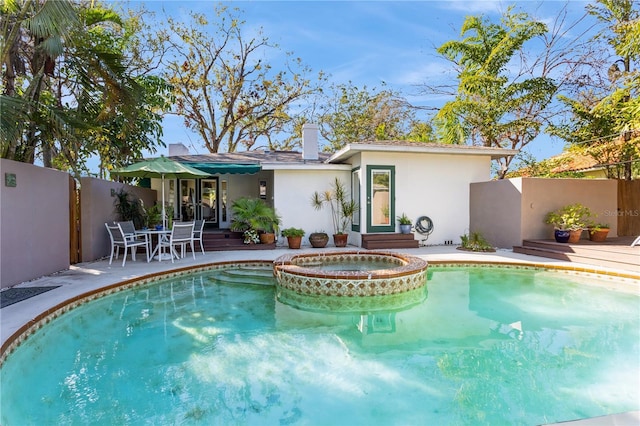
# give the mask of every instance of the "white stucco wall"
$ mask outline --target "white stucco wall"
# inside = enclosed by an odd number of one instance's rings
[[[455,244],[460,242],[460,236],[469,232],[469,203],[470,183],[490,180],[490,156],[471,156],[440,154],[412,154],[373,152],[375,153],[363,153],[358,162],[364,174],[368,165],[395,166],[395,217],[405,212],[413,222],[420,216],[428,216],[434,224],[434,229],[425,244],[444,244],[448,239]],[[362,233],[366,233],[366,213],[361,211]],[[362,188],[361,205],[366,205],[366,184]],[[414,233],[416,239],[423,239],[420,234]],[[394,216],[397,233],[400,229]]]
[[[315,191],[322,192],[330,188],[336,177],[340,178],[349,189],[350,182],[350,170],[340,169],[321,170],[316,169],[302,170],[274,170],[274,206],[282,218],[281,229],[291,227],[301,228],[305,230],[305,236],[303,240],[303,245],[310,245],[307,238],[310,233],[317,231],[323,231],[331,235],[334,231],[329,209],[315,210],[311,203],[312,196]],[[350,236],[349,244],[355,244],[354,236]],[[279,244],[287,244],[280,237]]]

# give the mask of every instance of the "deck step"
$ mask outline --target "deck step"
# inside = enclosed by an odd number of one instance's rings
[[[207,232],[206,229],[203,235],[203,245],[205,251],[245,250],[272,250],[276,248],[276,244],[244,244],[242,233],[238,232],[234,232],[227,230],[211,231]]]
[[[551,240],[524,240],[522,246],[513,246],[513,252],[518,253],[532,255],[566,261],[630,271],[636,272],[640,272],[640,248],[634,248],[624,245],[600,245],[586,241],[582,241],[577,244],[557,243]]]
[[[414,234],[388,233],[380,233],[378,234],[363,234],[361,246],[366,249],[384,249],[407,248],[419,248],[419,241],[414,239]]]

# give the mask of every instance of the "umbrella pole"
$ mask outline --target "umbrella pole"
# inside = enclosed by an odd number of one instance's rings
[[[165,206],[165,187],[164,174],[161,175],[162,179],[162,209],[163,225],[163,229],[167,229],[166,217]]]

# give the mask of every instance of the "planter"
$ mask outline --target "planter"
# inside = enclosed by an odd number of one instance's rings
[[[275,243],[275,237],[276,239],[275,233],[265,233],[267,232],[259,234],[261,244],[271,244]]]
[[[312,247],[317,248],[322,248],[326,246],[329,240],[329,235],[325,233],[321,233],[317,232],[319,233],[311,233],[309,237],[309,241]]]
[[[334,245],[337,247],[346,247],[346,246],[348,242],[348,234],[335,234],[333,235]]]
[[[288,245],[290,249],[300,249],[301,245],[302,237],[300,236],[289,236],[291,237],[287,237]]]
[[[576,243],[580,240],[581,236],[583,230],[581,229],[577,230],[570,230],[569,233],[570,234],[569,236],[568,243]]]
[[[403,234],[407,234],[411,233],[411,229],[412,225],[410,224],[405,224],[407,225],[401,224],[399,225],[400,229],[400,232]]]
[[[569,239],[571,233],[567,230],[554,230],[554,235],[556,242],[561,243],[567,243]]]
[[[601,242],[605,241],[607,236],[609,232],[609,229],[603,228],[602,228],[598,230],[589,230],[589,240],[595,242]]]

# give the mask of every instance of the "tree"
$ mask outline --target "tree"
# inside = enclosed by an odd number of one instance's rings
[[[608,79],[608,84],[599,91],[589,90],[582,90],[573,98],[561,96],[561,101],[568,106],[571,114],[569,118],[550,128],[551,132],[588,153],[599,163],[606,166],[608,177],[632,179],[634,166],[640,156],[640,101],[638,95],[640,84],[637,70],[633,70],[633,64],[640,58],[640,45],[638,41],[640,30],[639,10],[634,9],[634,0],[602,0],[587,7],[588,11],[604,26],[591,41],[607,53],[607,59],[610,65],[593,67],[592,74],[601,74]],[[600,42],[604,42],[607,46],[601,46]]]
[[[227,7],[218,5],[215,10],[217,21],[211,22],[204,14],[192,13],[189,26],[169,18],[168,27],[160,32],[161,47],[166,53],[164,64],[166,71],[164,75],[173,87],[177,105],[173,112],[183,117],[185,126],[195,130],[200,136],[209,152],[214,153],[225,147],[228,152],[234,152],[242,144],[249,150],[261,136],[270,142],[271,135],[279,133],[291,119],[289,110],[293,104],[316,90],[306,75],[311,71],[297,58],[276,68],[264,60],[266,55],[278,52],[277,46],[272,44],[259,32],[255,38],[247,39],[243,34],[243,23]],[[291,60],[291,54],[287,52],[286,57]]]
[[[483,146],[519,149],[527,145],[541,132],[545,123],[541,113],[548,106],[557,90],[557,84],[549,77],[525,76],[521,74],[512,75],[508,72],[510,63],[526,42],[547,32],[546,24],[532,20],[525,13],[513,13],[510,8],[504,15],[500,24],[494,24],[480,17],[468,16],[464,23],[460,34],[466,38],[446,42],[437,51],[456,64],[459,70],[458,79],[458,92],[454,100],[447,102],[436,115],[435,122],[443,143],[469,143]],[[503,178],[507,173],[512,157],[500,159],[499,178]]]
[[[414,111],[407,101],[391,89],[384,89],[379,91],[375,88],[370,90],[365,86],[361,89],[349,83],[331,86],[331,90],[320,108],[319,121],[321,134],[328,142],[325,151],[337,151],[350,142],[356,142],[382,140],[399,140],[404,139],[406,134],[410,132],[409,127],[414,120]]]
[[[2,16],[3,54],[3,88],[0,103],[3,113],[0,130],[2,157],[32,163],[40,156],[45,166],[74,171],[77,175],[86,170],[85,162],[90,155],[102,155],[102,162],[115,166],[139,157],[143,149],[153,149],[159,142],[161,117],[156,110],[165,107],[166,84],[153,77],[133,74],[125,64],[133,59],[125,57],[126,46],[134,31],[126,32],[127,25],[118,14],[93,2],[49,1],[28,1],[3,2]]]

